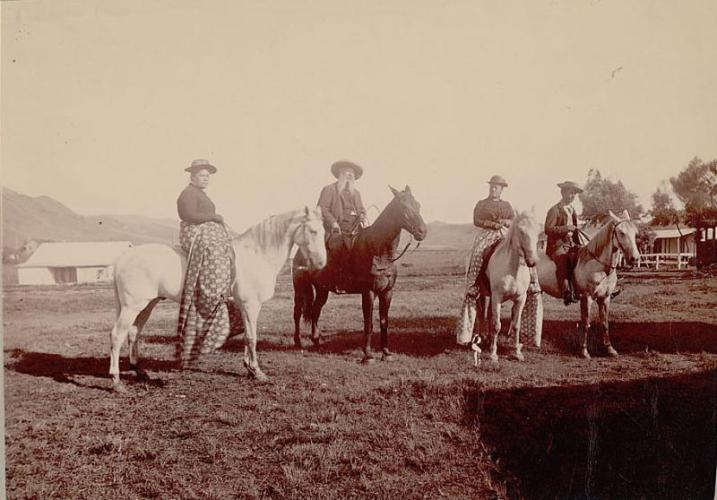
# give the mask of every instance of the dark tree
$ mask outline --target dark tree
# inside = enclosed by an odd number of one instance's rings
[[[639,204],[637,195],[628,190],[620,181],[614,182],[609,179],[603,178],[599,170],[591,169],[588,174],[588,178],[583,191],[579,196],[583,207],[582,216],[590,220],[601,220],[611,211],[617,214],[627,210],[631,218],[639,218],[643,212],[643,207]]]

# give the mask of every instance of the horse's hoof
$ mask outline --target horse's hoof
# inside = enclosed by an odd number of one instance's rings
[[[269,377],[260,370],[257,370],[253,375],[254,379],[259,382],[268,382],[269,378]]]
[[[372,364],[375,362],[375,358],[372,356],[367,356],[369,355],[362,357],[361,363],[365,365]]]
[[[294,347],[298,349],[302,349],[302,342],[300,341],[295,340],[294,343]]]
[[[584,359],[591,359],[591,357],[587,349],[583,349],[581,354]]]
[[[525,361],[525,356],[519,351],[515,353],[514,356],[517,361]]]
[[[319,347],[320,345],[320,337],[315,337],[317,338],[311,338],[311,340],[313,344],[315,347]]]
[[[607,349],[607,355],[610,357],[618,357],[619,355],[617,351],[611,346],[608,346]]]
[[[396,357],[391,353],[384,353],[382,356],[382,360],[386,362],[392,362],[396,360]]]
[[[491,361],[495,363],[499,362],[498,361],[498,355],[495,353],[491,353],[490,356]]]
[[[118,380],[117,381],[113,381],[113,391],[119,394],[126,394],[128,391],[126,387],[123,382],[122,382]]]

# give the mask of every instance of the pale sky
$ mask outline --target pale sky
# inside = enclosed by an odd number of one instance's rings
[[[237,231],[276,213],[316,203],[321,186],[333,181],[329,168],[333,160],[350,159],[364,166],[366,175],[358,182],[366,205],[382,207],[391,199],[387,184],[400,188],[410,184],[427,221],[470,222],[475,201],[486,197],[488,177],[503,174],[511,184],[503,196],[517,208],[535,207],[540,219],[560,195],[555,183],[568,179],[584,183],[590,167],[636,191],[646,209],[659,182],[677,174],[694,155],[706,160],[717,157],[717,5],[713,0],[663,1],[571,0],[239,1],[22,0],[2,3],[2,185],[31,196],[49,195],[82,214],[130,214],[176,218],[176,197],[189,180],[183,169],[195,158],[207,158],[219,168],[207,191],[229,224]]]

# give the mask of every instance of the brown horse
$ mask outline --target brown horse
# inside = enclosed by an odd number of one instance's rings
[[[405,229],[419,242],[427,236],[427,228],[420,214],[420,206],[413,196],[408,186],[400,192],[389,186],[395,196],[372,224],[359,233],[346,259],[345,268],[338,272],[330,265],[318,271],[308,269],[303,256],[297,253],[293,262],[295,345],[301,348],[300,321],[303,313],[304,320],[311,323],[311,339],[315,346],[320,342],[319,318],[330,291],[337,292],[337,287],[348,293],[362,295],[365,341],[363,363],[373,361],[370,342],[373,331],[373,311],[375,296],[379,297],[380,337],[383,360],[392,359],[388,346],[388,315],[392,297],[392,291],[397,278],[396,255],[401,230]]]

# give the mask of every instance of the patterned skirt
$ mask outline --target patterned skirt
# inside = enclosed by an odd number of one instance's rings
[[[482,265],[485,250],[494,243],[502,238],[502,231],[479,228],[473,246],[470,258],[467,265],[465,286],[466,285],[463,304],[457,322],[455,332],[458,338],[465,338],[472,336],[474,328],[476,316],[476,305],[479,294],[479,288],[476,281]]]
[[[202,354],[213,352],[222,346],[230,333],[230,306],[227,301],[232,297],[230,291],[232,276],[231,268],[233,252],[229,235],[223,225],[213,222],[198,224],[190,224],[183,222],[180,225],[180,244],[183,250],[188,253],[186,276],[181,299],[177,332],[179,339],[177,347],[177,357],[184,367],[194,361]]]

